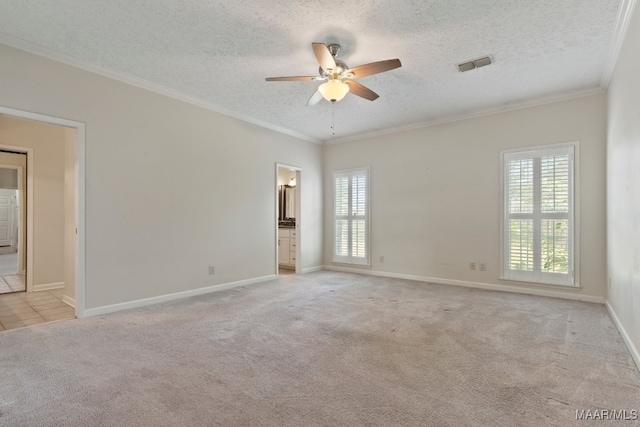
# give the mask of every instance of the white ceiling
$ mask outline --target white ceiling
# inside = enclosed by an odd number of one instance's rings
[[[328,142],[430,124],[539,101],[579,95],[602,89],[622,0],[354,0],[347,2],[311,0],[226,0],[1,0],[0,5],[0,41],[177,96],[230,115],[311,140]],[[335,137],[331,131],[332,104],[324,100],[312,108],[304,105],[321,82],[265,82],[265,76],[317,75],[318,65],[311,48],[311,42],[340,43],[343,49],[339,57],[351,67],[384,59],[400,58],[403,68],[357,80],[379,94],[380,98],[372,102],[350,95],[335,105]],[[460,74],[455,64],[490,54],[495,64]]]

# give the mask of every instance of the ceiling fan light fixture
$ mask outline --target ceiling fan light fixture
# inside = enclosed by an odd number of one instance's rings
[[[319,86],[318,90],[327,101],[334,102],[339,101],[344,98],[349,91],[349,87],[350,86],[338,79],[332,79]]]

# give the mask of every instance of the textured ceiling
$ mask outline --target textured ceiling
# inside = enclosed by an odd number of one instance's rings
[[[521,104],[533,99],[544,99],[582,93],[599,88],[611,46],[621,0],[355,0],[340,3],[314,0],[246,0],[226,1],[204,0],[1,0],[0,5],[0,41],[35,50],[152,83],[217,110],[312,140],[330,141],[412,127]],[[304,105],[321,82],[265,82],[265,76],[316,75],[319,67],[311,49],[311,42],[340,43],[343,49],[338,57],[351,67],[379,60],[400,58],[402,68],[357,80],[381,95],[373,102],[350,95],[335,105],[335,137],[331,131],[332,105],[324,100],[312,108]],[[495,64],[460,74],[455,64],[490,54]]]

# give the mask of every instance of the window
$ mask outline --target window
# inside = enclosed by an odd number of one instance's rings
[[[574,215],[574,152],[577,144],[556,145],[545,148],[503,152],[503,161],[503,279],[538,283],[574,286]]]
[[[333,262],[352,264],[369,265],[369,168],[363,169],[333,172],[334,186],[334,249]]]

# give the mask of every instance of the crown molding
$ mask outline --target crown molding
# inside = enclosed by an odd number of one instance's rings
[[[636,0],[623,0],[617,21],[611,48],[601,81],[600,87],[591,88],[532,99],[522,102],[446,116],[431,121],[416,123],[404,126],[388,128],[383,130],[357,134],[338,139],[317,139],[295,131],[231,111],[180,92],[146,80],[98,66],[14,37],[0,32],[0,43],[24,51],[97,74],[118,81],[175,99],[230,117],[267,129],[313,143],[325,145],[331,145],[413,130],[428,127],[515,110],[597,94],[606,91],[616,61],[629,24],[629,19],[635,7]]]
[[[600,86],[605,90],[607,89],[620,53],[629,25],[630,19],[633,14],[636,4],[636,0],[623,0],[619,11],[613,36],[611,41],[609,53],[606,61],[601,79]]]
[[[606,91],[600,87],[593,87],[591,88],[540,97],[517,103],[477,110],[464,113],[451,115],[426,122],[422,122],[400,127],[396,127],[368,133],[354,135],[342,138],[322,141],[322,145],[331,145],[381,136],[419,129],[480,117],[547,104],[558,102],[604,93]]]
[[[0,43],[24,51],[96,74],[127,84],[147,90],[184,102],[267,129],[317,144],[323,142],[303,134],[231,111],[180,92],[146,80],[89,63],[32,43],[0,32]]]

